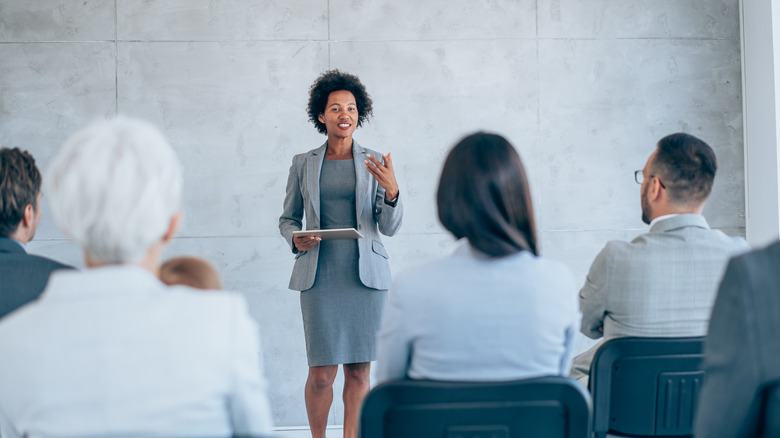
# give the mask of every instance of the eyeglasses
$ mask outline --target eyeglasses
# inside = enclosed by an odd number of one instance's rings
[[[642,170],[638,170],[634,172],[634,176],[636,183],[641,185],[643,183],[644,179],[643,171]],[[667,189],[666,188],[662,181],[658,178],[659,183],[663,189]],[[649,178],[658,177],[655,175],[650,175]]]

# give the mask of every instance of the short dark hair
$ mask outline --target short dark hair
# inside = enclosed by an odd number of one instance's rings
[[[368,121],[373,114],[372,100],[361,81],[357,76],[334,69],[325,72],[317,78],[310,88],[310,95],[308,105],[308,113],[309,119],[315,126],[320,133],[327,134],[326,125],[319,121],[318,117],[324,113],[330,93],[337,91],[348,91],[352,93],[356,100],[358,114],[357,127],[361,127],[364,121]]]
[[[657,152],[651,167],[661,177],[672,202],[681,204],[692,203],[703,203],[710,195],[717,168],[717,160],[714,152],[710,146],[700,139],[692,135],[684,133],[675,133],[662,138],[657,145]]]
[[[502,136],[478,131],[460,140],[449,153],[443,167],[437,192],[437,206],[439,218],[444,227],[458,239],[466,237],[472,246],[491,257],[502,257],[526,250],[537,256],[536,228],[528,181],[523,164],[515,148]]]
[[[17,230],[24,215],[24,211],[27,205],[31,205],[37,210],[37,198],[41,188],[41,175],[31,154],[18,148],[0,148],[0,236],[9,237]]]

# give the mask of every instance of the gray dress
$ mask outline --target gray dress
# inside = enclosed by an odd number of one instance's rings
[[[364,286],[359,278],[357,242],[353,239],[321,241],[316,276],[312,288],[302,292],[300,297],[309,366],[317,366],[369,362],[375,359],[375,341],[384,302],[386,291],[373,289]],[[324,229],[357,227],[355,194],[356,182],[354,160],[334,160],[324,159],[320,179],[320,225]]]

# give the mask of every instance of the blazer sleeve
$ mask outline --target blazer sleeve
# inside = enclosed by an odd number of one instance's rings
[[[301,188],[302,181],[302,168],[304,161],[302,155],[297,155],[293,159],[288,178],[283,206],[283,212],[279,219],[279,229],[281,234],[290,246],[293,253],[299,253],[293,242],[293,232],[301,230],[303,225],[304,207],[304,201]]]
[[[748,275],[744,258],[738,257],[729,263],[714,305],[705,347],[704,368],[707,376],[699,394],[694,436],[706,438],[720,437],[727,438],[755,436],[759,415],[761,400],[758,388],[760,383],[758,352],[756,348],[757,336],[755,327],[752,323],[750,297],[754,287]]]
[[[409,326],[403,322],[408,320],[408,315],[404,315],[403,303],[398,293],[399,283],[397,282],[389,291],[377,337],[377,354],[376,377],[377,383],[405,378],[411,357],[412,349],[411,337],[407,330]]]
[[[374,204],[374,219],[377,224],[379,231],[386,236],[392,236],[396,234],[401,227],[403,215],[403,203],[400,191],[395,201],[395,205],[391,205],[385,202],[385,190],[378,184],[376,184],[377,188]],[[372,179],[374,177],[369,174]]]
[[[595,258],[587,276],[585,284],[579,292],[579,305],[582,315],[580,330],[585,336],[593,339],[597,339],[603,337],[603,321],[606,310],[606,286],[608,262],[608,252],[609,246],[607,246]]]
[[[273,435],[273,423],[269,400],[267,396],[267,382],[265,378],[260,346],[259,332],[256,324],[249,314],[243,297],[237,296],[235,317],[233,318],[234,330],[232,367],[232,391],[228,405],[234,436],[252,436],[263,437]]]

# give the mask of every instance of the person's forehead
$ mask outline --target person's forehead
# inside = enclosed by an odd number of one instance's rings
[[[339,90],[330,93],[328,97],[328,105],[337,104],[355,104],[355,99],[354,95],[350,92],[345,90]]]

